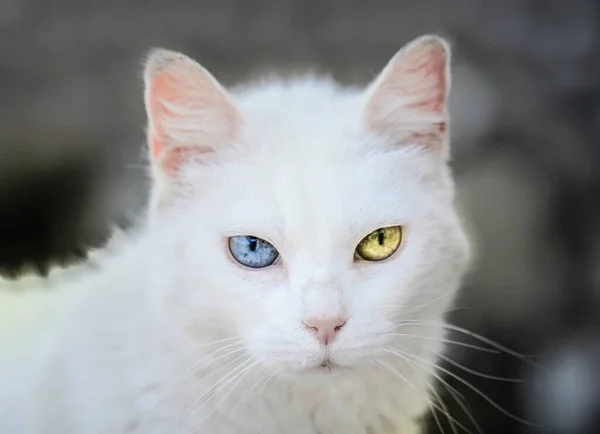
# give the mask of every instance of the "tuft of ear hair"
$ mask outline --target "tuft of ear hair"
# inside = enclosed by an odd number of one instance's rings
[[[364,120],[368,129],[391,137],[395,143],[421,144],[441,152],[447,157],[447,147],[448,113],[447,106],[450,88],[450,46],[442,37],[427,35],[416,39],[400,49],[388,63],[379,75],[368,87],[366,93],[367,100],[364,112]]]

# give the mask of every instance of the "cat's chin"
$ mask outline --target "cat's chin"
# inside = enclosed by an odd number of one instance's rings
[[[338,365],[334,366],[325,366],[327,367],[319,366],[313,367],[306,370],[300,375],[310,376],[323,377],[323,376],[327,377],[345,375],[350,374],[356,370],[351,367],[341,366]]]
[[[312,379],[317,380],[324,378],[329,378],[338,376],[342,376],[354,373],[358,370],[358,366],[340,364],[330,359],[326,359],[318,363],[312,363],[301,368],[297,367],[289,369],[279,370],[279,375],[283,378],[294,380],[304,381]]]
[[[300,370],[279,371],[280,380],[296,383],[301,383],[307,385],[314,385],[319,384],[324,381],[330,381],[335,378],[343,377],[353,373],[354,369],[346,367],[326,367],[315,366]]]
[[[339,349],[331,351],[326,351],[322,350],[317,353],[297,353],[285,354],[286,357],[281,358],[267,353],[257,354],[256,357],[267,371],[273,372],[277,372],[277,376],[283,379],[298,380],[304,380],[309,377],[324,377],[353,375],[370,369],[373,365],[371,361],[373,357],[377,357],[380,354],[374,349],[370,349],[362,355],[358,356],[353,352],[349,352]]]
[[[320,374],[329,374],[338,373],[342,371],[346,371],[351,369],[350,367],[344,366],[337,363],[330,359],[326,359],[321,362],[312,366],[307,367],[304,372]]]

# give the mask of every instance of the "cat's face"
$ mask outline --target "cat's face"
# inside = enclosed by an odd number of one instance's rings
[[[181,152],[166,164],[166,174],[175,164],[182,194],[167,194],[165,223],[171,217],[181,225],[181,251],[176,273],[181,280],[172,297],[185,323],[214,327],[220,337],[239,337],[250,357],[284,375],[337,371],[366,366],[385,359],[396,348],[418,354],[421,348],[439,347],[440,323],[457,287],[468,260],[468,246],[453,207],[453,188],[443,153],[446,123],[431,122],[431,112],[416,120],[409,110],[405,117],[410,121],[398,135],[390,134],[388,120],[376,116],[382,102],[377,99],[377,89],[386,86],[385,76],[366,99],[363,92],[339,89],[327,82],[307,80],[286,84],[272,84],[246,91],[236,98],[235,112],[228,106],[221,115],[236,129],[227,149],[214,155],[204,148],[200,156],[204,161],[181,162]],[[406,338],[408,333],[425,339]]]
[[[385,355],[384,349],[400,339],[393,333],[404,333],[417,327],[397,327],[405,321],[441,321],[464,265],[466,254],[464,236],[452,211],[448,191],[427,176],[435,177],[432,165],[409,152],[385,152],[369,155],[356,149],[337,159],[332,155],[313,158],[301,152],[294,158],[278,160],[260,154],[246,162],[228,165],[205,172],[207,191],[198,196],[196,213],[198,231],[187,235],[187,272],[196,276],[196,292],[189,299],[209,297],[211,309],[219,309],[217,319],[230,326],[234,334],[242,336],[249,352],[263,363],[281,369],[299,370],[314,369],[324,362],[346,367],[366,363]],[[361,240],[377,229],[401,227],[401,239],[398,247],[387,260],[371,261],[360,258],[355,251]],[[379,255],[394,251],[396,235],[387,230],[383,243],[371,239],[362,243]],[[311,326],[319,328],[320,321],[324,322],[321,332],[330,334],[327,345],[320,342]],[[428,336],[434,331],[429,324],[417,334]],[[286,137],[287,143],[303,142],[301,137]],[[347,146],[340,136],[335,146]]]

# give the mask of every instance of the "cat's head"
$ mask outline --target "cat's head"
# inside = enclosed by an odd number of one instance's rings
[[[146,70],[146,104],[149,120],[148,132],[154,184],[151,212],[156,224],[170,227],[178,240],[173,282],[168,297],[191,335],[211,327],[219,337],[240,337],[245,353],[261,363],[287,374],[358,367],[383,359],[395,349],[411,346],[412,353],[439,348],[440,323],[457,289],[469,258],[468,244],[453,205],[454,187],[448,167],[448,134],[449,50],[443,39],[427,36],[416,40],[398,52],[366,89],[345,89],[328,80],[307,77],[285,81],[268,81],[229,93],[200,65],[180,54],[162,50],[151,52]],[[423,338],[411,341],[407,335]]]

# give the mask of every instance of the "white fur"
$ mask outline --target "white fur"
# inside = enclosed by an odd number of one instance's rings
[[[453,183],[445,161],[432,149],[412,143],[397,143],[368,129],[361,116],[366,103],[363,90],[342,88],[325,79],[309,78],[252,85],[233,93],[233,101],[245,121],[233,143],[205,161],[187,163],[177,175],[178,195],[147,226],[97,271],[65,288],[69,300],[40,344],[16,351],[0,372],[0,433],[5,434],[193,434],[373,434],[418,432],[418,419],[428,408],[430,376],[442,346],[444,313],[450,305],[468,261],[468,245],[453,206]],[[326,352],[301,322],[308,309],[323,309],[336,303],[344,304],[349,320],[330,347],[331,358],[342,367],[329,372],[315,368]],[[230,257],[224,240],[229,236],[251,234],[269,240],[281,253],[281,261],[268,268],[257,270],[243,268]],[[380,263],[353,262],[353,252],[360,239],[379,227],[401,224],[405,229],[403,245],[393,257]],[[410,362],[385,350],[393,348],[416,358]],[[156,182],[169,182],[169,176],[160,176]],[[193,130],[193,123],[185,132],[186,141]]]

